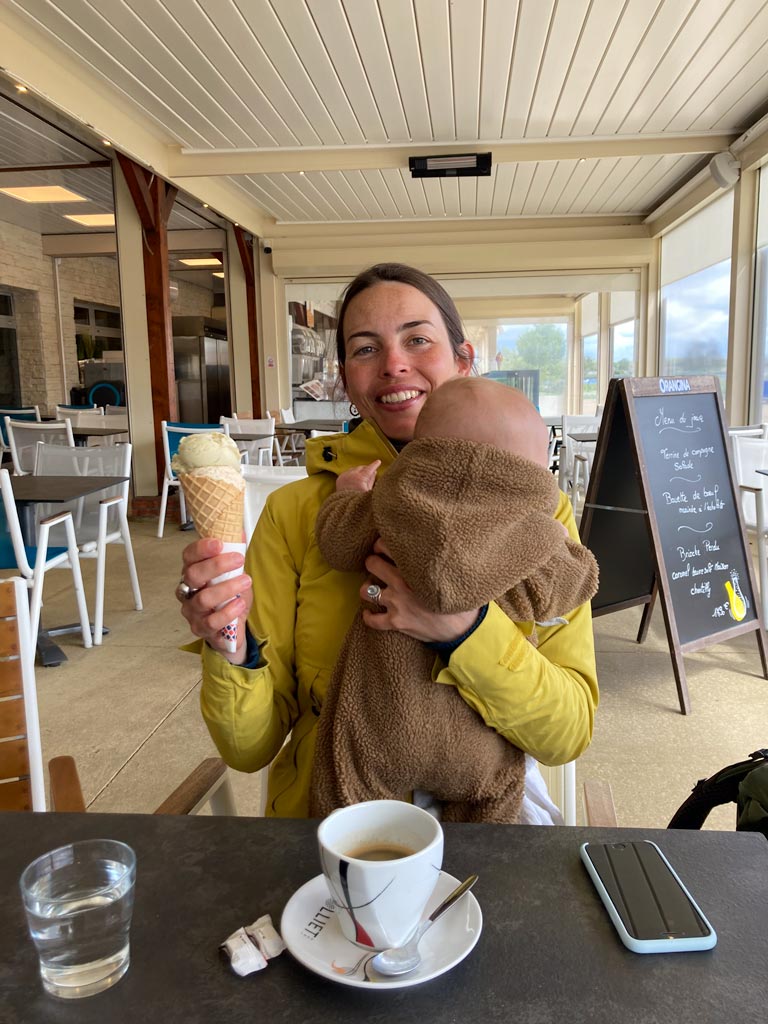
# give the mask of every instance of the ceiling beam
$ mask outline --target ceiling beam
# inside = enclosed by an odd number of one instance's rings
[[[89,255],[109,255],[117,253],[115,232],[72,232],[60,234],[42,235],[42,255],[54,257],[79,257]],[[168,247],[170,252],[222,250],[226,244],[226,235],[224,229],[193,229],[168,231]]]
[[[24,173],[41,171],[64,170],[87,169],[102,168],[111,166],[111,161],[106,159],[97,161],[68,163],[52,163],[36,165],[28,165],[4,166],[0,167],[0,173]]]
[[[660,134],[523,140],[514,142],[490,141],[450,146],[446,144],[365,146],[334,146],[318,148],[276,148],[253,150],[193,150],[180,147],[169,148],[167,167],[169,175],[175,179],[209,176],[310,171],[393,168],[407,168],[409,157],[420,155],[458,155],[491,150],[494,163],[509,163],[555,161],[569,159],[658,155],[684,155],[714,153],[727,148],[739,137],[735,133],[706,132],[697,134]]]

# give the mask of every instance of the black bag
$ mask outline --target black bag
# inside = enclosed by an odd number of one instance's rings
[[[700,829],[713,807],[732,802],[737,804],[737,830],[758,831],[768,837],[768,748],[762,748],[749,755],[749,759],[727,766],[708,778],[697,781],[689,798],[678,808],[667,828]]]

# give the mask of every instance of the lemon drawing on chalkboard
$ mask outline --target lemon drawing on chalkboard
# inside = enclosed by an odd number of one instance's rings
[[[748,602],[742,592],[739,582],[738,572],[734,571],[731,574],[731,580],[725,582],[725,587],[729,600],[729,610],[732,618],[738,621],[742,621],[745,617],[748,606]]]

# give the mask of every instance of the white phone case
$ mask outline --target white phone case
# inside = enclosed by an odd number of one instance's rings
[[[717,943],[717,934],[658,846],[646,839],[638,842],[616,843],[584,843],[580,850],[582,860],[623,943],[631,950],[638,953],[682,952],[712,949]],[[590,855],[590,851],[625,851],[632,847],[639,856],[645,855],[646,867],[650,866],[650,872],[641,870],[623,878],[617,874],[615,865],[609,863],[606,869],[610,874],[607,887]],[[699,929],[701,934],[678,935],[670,925],[670,917],[674,915],[669,904],[669,896],[678,896],[683,895],[692,913],[690,917],[694,930]],[[633,910],[643,915],[647,922],[649,916],[657,916],[659,934],[654,937],[641,937],[631,934]],[[646,843],[658,856],[658,862],[648,856],[651,851],[640,849]],[[619,895],[616,901],[608,888]],[[620,899],[624,906],[616,906]]]

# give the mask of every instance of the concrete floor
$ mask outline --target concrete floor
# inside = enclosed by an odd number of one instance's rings
[[[111,629],[101,648],[83,649],[77,635],[61,638],[69,660],[59,668],[36,670],[44,757],[67,753],[76,757],[89,810],[107,812],[150,812],[205,757],[216,753],[198,712],[200,671],[197,657],[178,650],[188,637],[172,592],[179,577],[182,547],[193,537],[168,521],[163,540],[156,538],[156,521],[132,522],[131,526],[145,610],[134,611],[122,548],[114,544],[109,553],[105,621]],[[680,714],[661,610],[657,607],[648,639],[641,647],[634,642],[641,611],[635,608],[594,620],[601,697],[593,743],[578,763],[578,777],[610,781],[621,826],[663,827],[696,781],[768,742],[768,682],[762,678],[754,633],[685,658],[692,708],[688,717]],[[43,622],[49,624],[76,618],[68,571],[56,570],[47,579]],[[231,772],[240,814],[258,813],[258,777]],[[710,817],[708,827],[733,828],[734,808],[730,806]],[[84,563],[89,608],[92,604],[94,564]]]

